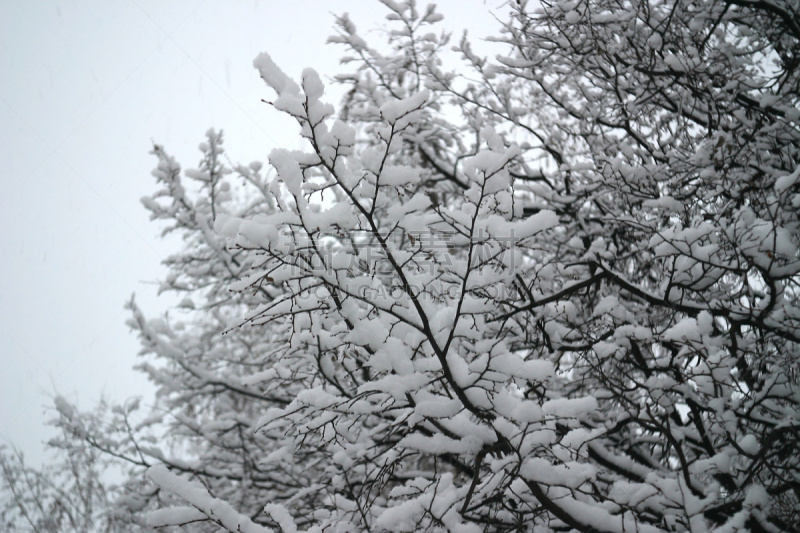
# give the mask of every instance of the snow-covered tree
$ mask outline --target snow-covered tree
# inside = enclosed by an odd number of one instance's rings
[[[453,49],[466,65],[452,71],[443,63],[452,45],[434,8],[382,0],[389,11],[389,46],[371,46],[344,15],[332,41],[346,48],[345,98],[338,109],[327,101],[323,81],[311,68],[293,81],[264,53],[254,60],[276,110],[297,120],[306,148],[271,152],[268,165],[230,166],[223,155],[221,133],[208,132],[199,169],[186,172],[157,146],[159,192],[144,201],[153,216],[184,236],[186,248],[166,261],[173,271],[163,289],[183,293],[182,318],[147,320],[133,301],[130,307],[148,359],[140,366],[160,388],[152,415],[134,422],[135,403],[116,409],[105,423],[89,423],[62,402],[60,426],[77,439],[131,464],[131,479],[113,511],[133,524],[228,531],[795,531],[800,514],[800,24],[797,0],[515,2],[495,44],[502,52],[492,60],[479,56],[465,35]]]
[[[116,490],[106,474],[114,467],[114,458],[74,436],[72,432],[65,432],[48,442],[48,449],[55,456],[39,469],[27,464],[22,451],[0,446],[0,531],[7,532],[72,533],[112,533],[120,530],[125,523],[117,520],[112,504]],[[107,410],[107,405],[101,402],[96,413],[84,417],[97,417]],[[62,400],[58,399],[62,412],[69,413],[72,408]]]

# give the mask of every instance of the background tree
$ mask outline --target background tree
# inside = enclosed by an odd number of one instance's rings
[[[117,487],[109,481],[108,470],[114,466],[114,460],[95,447],[75,439],[71,433],[63,434],[47,443],[53,458],[40,469],[33,468],[25,463],[24,454],[19,450],[0,447],[0,531],[18,532],[65,533],[94,533],[118,531],[123,524],[117,520],[111,503],[117,493]],[[72,409],[59,397],[56,402],[65,413]],[[85,416],[97,415],[107,411],[107,406],[102,403],[94,414]]]
[[[516,5],[498,40],[505,53],[490,61],[474,53],[466,36],[454,48],[468,65],[462,76],[442,65],[450,36],[432,31],[441,18],[434,9],[384,0],[390,22],[388,53],[369,45],[346,16],[339,17],[335,42],[345,46],[352,71],[337,78],[349,89],[338,114],[324,99],[324,86],[315,71],[305,70],[298,85],[263,53],[254,64],[277,96],[270,105],[296,119],[306,143],[302,151],[273,150],[270,171],[225,164],[220,133],[208,132],[199,169],[185,172],[157,146],[159,191],[144,205],[186,239],[185,250],[167,260],[172,270],[163,289],[183,293],[185,320],[147,319],[132,301],[132,322],[151,358],[140,366],[159,387],[156,414],[134,424],[135,403],[114,411],[106,424],[90,423],[62,404],[60,424],[71,436],[130,464],[130,480],[115,512],[133,524],[203,530],[420,531],[796,531],[800,494],[798,410],[800,349],[800,153],[800,35],[798,2],[625,2],[594,0]]]

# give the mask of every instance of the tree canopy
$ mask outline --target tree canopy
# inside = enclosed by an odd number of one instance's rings
[[[382,0],[388,12],[387,44],[366,42],[346,15],[339,16],[333,43],[344,47],[344,100],[336,107],[326,100],[324,82],[309,68],[295,81],[263,53],[253,63],[268,88],[268,104],[298,121],[305,144],[303,150],[274,149],[267,164],[229,164],[221,132],[207,132],[198,169],[184,171],[163,147],[155,145],[157,192],[142,203],[186,245],[166,261],[171,271],[161,288],[181,295],[180,313],[149,320],[132,299],[130,324],[140,335],[144,355],[140,367],[158,387],[157,407],[143,416],[136,401],[91,415],[58,401],[61,450],[90,450],[127,467],[129,476],[97,513],[97,523],[194,531],[559,531],[610,532],[797,531],[800,505],[800,4],[795,0],[587,0],[515,2],[494,43],[503,52],[489,59],[475,52],[467,35],[452,40],[434,7]],[[18,497],[7,506],[31,512]],[[446,63],[452,49],[462,64]]]

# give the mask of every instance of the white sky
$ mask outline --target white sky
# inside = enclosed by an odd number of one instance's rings
[[[374,0],[221,1],[105,0],[2,0],[0,8],[0,300],[0,443],[14,443],[35,463],[41,459],[41,443],[52,434],[43,423],[52,415],[51,398],[58,393],[88,409],[104,394],[114,401],[150,393],[149,384],[133,370],[139,343],[123,322],[129,317],[122,306],[133,292],[149,317],[165,310],[166,302],[156,300],[152,282],[164,276],[160,261],[176,248],[159,239],[159,226],[150,222],[138,199],[156,190],[150,173],[156,159],[148,153],[154,141],[163,145],[186,169],[199,162],[197,147],[209,127],[225,130],[227,152],[234,162],[264,161],[272,148],[294,144],[298,133],[291,122],[283,121],[260,99],[273,97],[251,66],[256,54],[266,50],[287,73],[296,78],[308,65],[329,76],[336,72],[341,47],[323,44],[333,32],[333,13],[349,12],[365,38],[377,44],[374,28],[382,24],[386,10]],[[488,11],[505,3],[501,0],[439,0],[446,26],[458,35],[464,27],[477,36],[493,33],[497,25]]]

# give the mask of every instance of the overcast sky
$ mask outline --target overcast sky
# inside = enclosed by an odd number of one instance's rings
[[[341,48],[323,44],[333,31],[333,13],[349,12],[369,41],[382,22],[386,10],[373,0],[222,1],[104,0],[2,0],[0,8],[0,298],[0,443],[13,443],[35,462],[41,460],[41,443],[52,434],[43,424],[52,414],[52,397],[58,393],[88,409],[104,394],[116,402],[151,391],[146,381],[132,370],[139,344],[125,325],[124,302],[135,292],[139,303],[150,317],[162,312],[168,303],[156,299],[153,283],[166,272],[159,262],[176,246],[160,239],[158,226],[150,222],[138,199],[156,190],[150,173],[156,159],[148,153],[154,141],[161,144],[185,166],[192,167],[200,160],[197,147],[209,127],[225,130],[227,152],[233,161],[264,160],[272,148],[295,144],[298,134],[291,122],[283,121],[260,98],[272,96],[251,66],[256,54],[266,50],[287,73],[296,78],[308,65],[329,76],[336,72]],[[437,2],[449,29],[467,28],[475,35],[489,34],[496,26],[488,11],[504,3],[500,0],[448,0]]]

